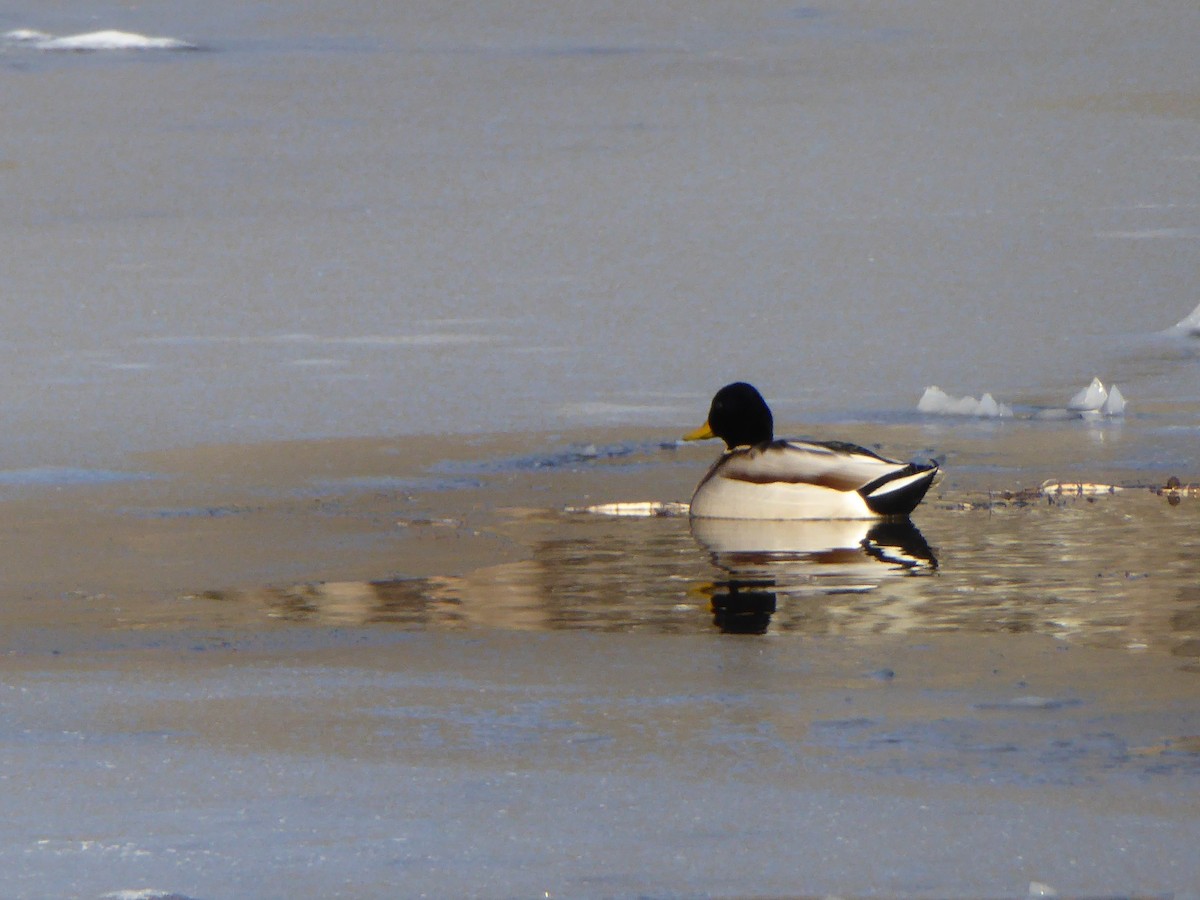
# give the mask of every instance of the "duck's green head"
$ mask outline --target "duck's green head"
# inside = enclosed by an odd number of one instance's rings
[[[684,440],[699,440],[717,437],[722,439],[729,448],[770,442],[773,437],[773,418],[769,408],[757,389],[748,383],[738,382],[723,387],[713,398],[706,423],[700,428],[684,436]]]

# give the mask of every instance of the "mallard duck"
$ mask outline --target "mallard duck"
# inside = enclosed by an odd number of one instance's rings
[[[794,520],[799,519],[864,519],[907,516],[920,502],[940,472],[937,463],[905,463],[888,459],[860,446],[843,442],[818,442],[774,439],[773,415],[759,392],[752,385],[740,382],[724,386],[713,398],[706,424],[685,436],[683,440],[722,439],[728,447],[700,482],[691,500],[690,516],[702,518]]]

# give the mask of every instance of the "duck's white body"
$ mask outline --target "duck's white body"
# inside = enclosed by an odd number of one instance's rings
[[[696,489],[690,507],[691,516],[701,518],[793,520],[816,519],[877,519],[883,516],[907,515],[919,502],[939,472],[936,465],[919,466],[888,459],[851,444],[777,440],[764,445],[729,449],[718,459]]]

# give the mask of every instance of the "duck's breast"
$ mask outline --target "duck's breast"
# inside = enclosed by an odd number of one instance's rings
[[[773,482],[765,483],[746,482],[717,475],[705,480],[697,489],[692,499],[690,512],[693,517],[704,518],[791,520],[812,519],[868,519],[878,517],[868,507],[860,494],[855,491],[843,491],[806,483]]]

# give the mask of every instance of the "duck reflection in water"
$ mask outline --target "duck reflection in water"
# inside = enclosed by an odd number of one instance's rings
[[[714,583],[711,599],[715,625],[724,633],[765,634],[777,609],[779,596],[861,594],[875,589],[884,579],[898,575],[929,574],[937,570],[937,559],[921,532],[909,521],[791,521],[691,519],[692,536],[708,552],[714,565],[728,574],[728,579]]]

